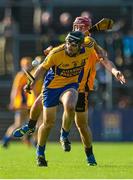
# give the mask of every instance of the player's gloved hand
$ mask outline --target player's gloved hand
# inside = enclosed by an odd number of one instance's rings
[[[124,76],[121,72],[122,71],[119,71],[113,68],[112,71],[112,72],[118,81],[120,81],[121,84],[125,84],[126,82],[126,80]]]
[[[25,85],[23,89],[24,89],[24,91],[30,94],[31,94],[32,87],[31,82],[32,81],[28,81],[26,85]]]
[[[125,84],[126,82],[126,80],[123,74],[119,71],[118,70],[116,77],[120,82],[121,84]]]
[[[47,56],[49,53],[53,48],[53,46],[50,46],[44,50],[43,51],[45,56]]]

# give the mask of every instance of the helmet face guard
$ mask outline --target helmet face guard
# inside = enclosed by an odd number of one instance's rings
[[[65,41],[74,42],[77,44],[83,44],[84,40],[84,34],[82,32],[78,31],[72,31],[74,32],[70,32],[67,36],[65,40]]]
[[[70,56],[75,56],[78,52],[79,54],[80,48],[81,50],[82,45],[84,42],[84,36],[82,32],[78,31],[72,31],[74,32],[70,32],[67,36],[65,40],[66,42],[65,49],[66,53]]]

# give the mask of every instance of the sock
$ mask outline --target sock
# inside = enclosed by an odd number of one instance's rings
[[[92,146],[89,148],[85,148],[85,151],[87,158],[91,155],[93,154],[93,150]]]
[[[46,156],[44,155],[45,147],[46,145],[43,146],[37,145],[37,149],[36,152],[37,156]]]
[[[28,126],[30,129],[35,128],[37,121],[30,119],[28,123]]]
[[[87,159],[87,163],[95,165],[97,165],[97,163],[94,156],[93,151],[92,145],[90,148],[85,148],[85,151]]]
[[[6,136],[6,134],[3,138],[3,144],[7,144],[11,139],[11,137],[10,136]]]
[[[69,131],[65,131],[62,127],[61,132],[60,139],[66,139],[68,137],[69,133]]]

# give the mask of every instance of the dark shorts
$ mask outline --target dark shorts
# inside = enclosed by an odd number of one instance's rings
[[[72,88],[73,89],[77,90],[78,89],[78,85],[77,83],[74,83],[67,85],[61,88],[46,88],[44,89],[42,97],[43,97],[43,106],[46,107],[52,107],[57,106],[60,102],[60,97],[64,91],[65,92],[67,90]]]
[[[85,112],[88,108],[88,92],[79,92],[78,95],[78,99],[77,104],[75,110],[77,112]]]

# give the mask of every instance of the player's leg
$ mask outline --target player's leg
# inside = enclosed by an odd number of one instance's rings
[[[67,91],[63,94],[62,95],[60,99],[63,104],[64,108],[64,110],[62,120],[62,126],[61,130],[60,141],[64,151],[69,151],[71,150],[71,146],[69,141],[68,138],[69,132],[72,125],[73,119],[74,121],[75,111],[75,107],[77,102],[78,94],[76,90],[75,89],[71,89]]]
[[[16,111],[15,114],[14,119],[14,123],[10,126],[9,127],[6,132],[3,138],[2,143],[3,147],[7,147],[9,143],[10,139],[11,141],[13,131],[17,128],[21,126],[24,121],[26,120],[28,112],[27,110],[18,110],[20,111]]]
[[[40,166],[47,166],[47,162],[45,158],[45,151],[47,139],[51,129],[53,126],[55,121],[56,115],[56,109],[58,108],[54,107],[46,108],[44,106],[43,113],[43,122],[41,126],[39,128],[38,133],[38,137],[37,152],[36,151],[37,155],[37,165]]]
[[[82,142],[84,146],[85,152],[87,159],[88,166],[89,165],[93,165],[91,166],[97,165],[93,152],[92,143],[92,133],[90,128],[88,124],[88,93],[79,93],[78,98],[77,107],[76,105],[75,122],[77,127],[79,131]]]
[[[92,145],[92,133],[90,128],[88,124],[88,112],[87,110],[84,112],[76,112],[75,115],[75,122],[81,137],[82,143],[84,144],[85,148],[90,148]]]
[[[88,121],[88,115],[87,111],[85,112],[76,112],[75,118],[75,122],[80,134],[81,139],[84,146],[86,157],[87,157],[87,161],[88,165],[95,165],[97,164],[93,153],[92,140],[92,135],[90,127],[88,125],[87,119]]]
[[[43,121],[43,111],[42,111],[37,121],[36,128],[35,132],[33,133],[31,139],[30,139],[32,144],[34,145],[32,146],[36,147],[37,143],[38,135],[38,130]]]
[[[30,110],[30,115],[29,122],[24,125],[20,128],[15,130],[13,133],[14,136],[17,137],[21,137],[26,134],[31,134],[35,131],[35,127],[38,119],[41,113],[43,108],[42,103],[42,95],[40,94],[35,101],[32,106]]]
[[[52,128],[55,121],[56,116],[57,106],[59,103],[59,99],[60,95],[62,92],[62,88],[54,88],[56,89],[48,88],[44,88],[43,95],[42,93],[43,103],[43,122],[39,128],[38,132],[38,136],[37,153],[37,165],[40,166],[47,166],[47,162],[45,158],[45,150],[47,139],[51,129]]]

